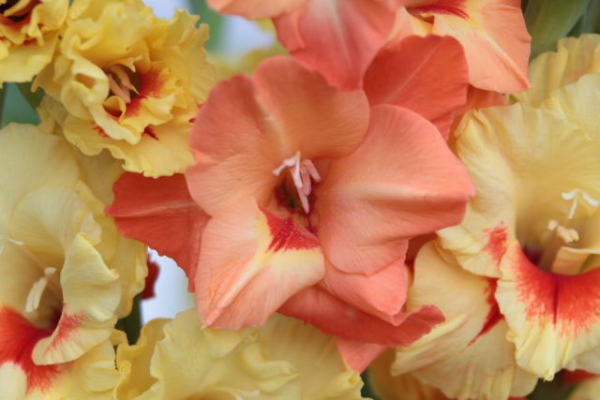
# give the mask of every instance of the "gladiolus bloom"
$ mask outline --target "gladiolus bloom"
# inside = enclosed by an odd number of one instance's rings
[[[80,162],[65,141],[59,136],[46,134],[29,125],[9,125],[0,132],[0,145],[5,152],[0,162],[0,178],[4,193],[0,202],[0,270],[2,286],[0,302],[0,381],[12,380],[10,387],[15,399],[25,395],[39,398],[93,398],[107,393],[115,385],[114,352],[109,340],[117,319],[130,313],[133,297],[142,290],[145,271],[145,246],[119,236],[113,221],[103,214],[102,191],[94,177],[96,161]],[[97,167],[105,171],[110,168],[98,162]]]
[[[121,344],[118,350],[118,367],[121,372],[121,381],[116,390],[116,399],[250,398],[265,398],[299,400],[361,400],[360,390],[363,384],[358,373],[347,368],[336,349],[333,338],[324,335],[314,328],[306,326],[299,321],[277,315],[272,316],[264,327],[259,329],[247,328],[236,331],[203,328],[195,310],[189,310],[178,315],[172,320],[154,320],[144,327],[141,338],[136,345]]]
[[[125,169],[156,177],[182,172],[193,161],[187,146],[188,137],[197,108],[205,99],[214,79],[214,68],[207,62],[203,47],[208,37],[208,26],[195,27],[197,18],[179,10],[171,21],[156,18],[140,0],[115,1],[95,0],[91,1],[75,0],[60,43],[60,52],[56,60],[37,77],[36,83],[66,109],[59,121],[63,128],[65,137],[87,155],[96,155],[106,148],[115,158],[123,160]]]

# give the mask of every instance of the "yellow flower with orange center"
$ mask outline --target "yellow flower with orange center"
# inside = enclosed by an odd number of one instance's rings
[[[115,158],[124,160],[124,169],[155,177],[181,172],[193,161],[187,146],[187,138],[199,106],[204,100],[213,82],[215,73],[213,67],[207,62],[203,46],[208,38],[208,26],[195,27],[197,18],[179,10],[171,20],[157,19],[141,0],[109,1],[75,0],[72,5],[60,45],[60,54],[52,65],[39,75],[36,84],[64,106],[67,111],[60,123],[67,139],[87,155],[95,155],[107,148]]]
[[[24,82],[29,81],[45,67],[50,63],[59,40],[59,35],[67,16],[68,10],[68,0],[0,0],[0,86],[5,82]]]

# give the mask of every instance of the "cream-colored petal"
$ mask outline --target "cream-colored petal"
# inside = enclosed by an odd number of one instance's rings
[[[526,246],[530,245],[539,246],[540,239],[546,231],[550,220],[568,216],[571,203],[563,200],[562,194],[576,189],[584,191],[594,198],[600,198],[600,188],[596,183],[600,178],[599,141],[594,141],[570,122],[549,111],[534,109],[526,105],[516,104],[509,107],[492,107],[467,114],[455,133],[456,139],[455,150],[459,158],[466,166],[476,188],[476,196],[470,201],[465,218],[460,225],[439,232],[443,247],[451,251],[464,268],[478,274],[494,277],[500,276],[499,268],[504,262],[506,251],[511,242],[517,239]]]
[[[512,395],[527,395],[535,386],[536,378],[517,367],[514,357],[514,346],[505,339],[508,329],[499,311],[494,298],[495,284],[493,280],[472,274],[462,269],[451,256],[438,249],[432,241],[421,249],[415,261],[415,280],[409,292],[409,308],[416,307],[421,304],[433,304],[440,308],[447,321],[407,348],[396,348],[396,359],[392,365],[392,375],[396,376],[411,372],[423,382],[439,389],[448,397],[462,399],[505,399]],[[440,287],[460,288],[461,297],[452,290],[440,290]],[[447,376],[454,376],[450,381]]]
[[[529,69],[529,77],[531,88],[524,92],[512,95],[514,100],[537,107],[553,92],[559,88],[574,83],[584,75],[600,72],[600,35],[594,34],[584,34],[578,38],[572,37],[561,39],[557,45],[557,51],[544,53],[531,62]]]

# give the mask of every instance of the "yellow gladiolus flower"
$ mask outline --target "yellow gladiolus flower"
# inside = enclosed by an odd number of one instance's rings
[[[507,337],[516,347],[516,359],[519,367],[545,379],[551,379],[558,370],[565,368],[600,372],[600,361],[591,355],[600,351],[600,271],[600,209],[600,138],[585,112],[600,108],[600,96],[590,94],[600,89],[600,81],[595,83],[596,75],[590,76],[564,88],[572,98],[566,104],[589,103],[586,108],[567,113],[560,113],[519,104],[482,110],[466,115],[456,133],[456,153],[468,169],[477,190],[477,196],[469,203],[464,221],[459,226],[439,231],[442,245],[451,252],[461,266],[471,272],[498,280],[494,296],[509,328]],[[593,85],[589,90],[579,85]],[[550,101],[560,104],[553,95]]]
[[[146,325],[137,344],[133,346],[122,344],[118,350],[117,361],[122,377],[115,393],[117,399],[172,399],[205,398],[300,399],[312,400],[327,399],[349,400],[362,398],[360,394],[362,382],[358,373],[347,368],[337,350],[334,339],[323,334],[297,320],[275,315],[261,329],[247,328],[237,331],[202,328],[195,309],[179,314],[173,321],[155,320]]]
[[[115,354],[109,339],[117,319],[129,315],[133,296],[142,290],[146,271],[146,250],[142,244],[120,236],[111,218],[105,216],[103,210],[111,195],[106,186],[115,175],[107,157],[91,159],[76,154],[61,136],[44,133],[34,126],[12,124],[0,131],[0,146],[4,152],[0,162],[0,178],[3,194],[0,200],[0,382],[11,381],[12,398],[92,398],[106,396],[119,380],[113,366]],[[102,182],[100,171],[109,173]]]
[[[66,19],[68,11],[68,0],[0,0],[0,86],[5,82],[25,82],[30,80],[51,62],[56,47],[59,40],[59,33]]]
[[[107,148],[115,158],[124,160],[124,169],[155,177],[181,172],[193,161],[187,146],[187,138],[199,105],[203,102],[215,78],[214,68],[207,62],[203,47],[208,37],[208,26],[195,27],[197,18],[179,10],[171,21],[156,18],[140,0],[75,0],[72,5],[60,45],[61,52],[54,63],[39,75],[36,84],[44,88],[48,94],[63,104],[66,111],[60,121],[67,139],[87,155],[95,155]]]

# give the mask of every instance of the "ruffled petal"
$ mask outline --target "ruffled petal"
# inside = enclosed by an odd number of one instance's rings
[[[472,187],[464,168],[455,158],[434,126],[412,111],[389,105],[381,105],[372,108],[371,123],[367,137],[356,151],[350,155],[332,162],[326,179],[322,186],[316,188],[316,211],[320,217],[318,235],[328,260],[340,270],[349,273],[361,273],[369,275],[404,257],[409,238],[459,223],[462,219],[467,200],[472,193]]]
[[[468,69],[462,46],[453,38],[430,35],[426,37],[411,36],[392,43],[381,49],[367,71],[364,80],[364,89],[372,105],[381,104],[394,104],[414,111],[433,123],[446,139],[449,135],[449,131],[455,112],[466,103],[468,83]],[[452,74],[442,73],[446,70],[451,70]]]
[[[587,74],[594,74],[600,72],[600,35],[590,34],[584,34],[577,38],[571,37],[561,39],[557,44],[557,51],[544,53],[531,62],[529,69],[529,79],[532,87],[524,92],[511,95],[517,101],[537,107],[558,88],[577,82],[579,78]]]
[[[446,318],[446,322],[436,327],[433,331],[405,349],[399,347],[396,351],[396,359],[392,366],[392,375],[397,376],[410,372],[422,382],[437,388],[450,398],[507,398],[511,395],[525,395],[535,388],[536,377],[527,373],[519,368],[514,357],[514,346],[506,340],[508,327],[499,311],[494,295],[496,286],[495,281],[474,275],[464,270],[447,254],[440,251],[432,241],[421,249],[415,263],[415,279],[409,293],[409,310],[426,304],[438,306]],[[461,297],[453,291],[439,290],[442,286],[460,288]],[[453,380],[448,380],[448,376],[454,376]]]
[[[548,221],[568,215],[570,204],[562,199],[562,194],[575,189],[583,190],[594,198],[600,198],[600,192],[597,183],[600,178],[600,159],[596,156],[599,146],[569,122],[553,113],[518,104],[508,107],[495,107],[473,112],[465,117],[456,132],[455,150],[458,157],[466,166],[477,190],[477,196],[470,201],[463,222],[457,226],[439,231],[443,247],[450,250],[464,268],[474,273],[494,277],[500,277],[499,267],[504,263],[505,255],[510,243],[518,238],[522,243],[534,245],[548,228]]]
[[[595,349],[600,346],[600,282],[600,269],[593,269],[577,275],[560,275],[545,271],[530,262],[519,246],[513,246],[508,256],[510,261],[502,266],[502,276],[498,284],[497,298],[501,309],[511,329],[508,339],[516,344],[516,357],[520,366],[548,380],[552,379],[555,373],[564,367],[576,356]]]
[[[299,291],[320,281],[324,274],[324,259],[316,237],[300,223],[295,216],[285,212],[277,212],[260,208],[255,203],[245,207],[240,205],[237,209],[214,216],[207,225],[204,233],[195,283],[197,308],[202,320],[209,326],[236,329],[244,326],[261,325],[289,298]]]
[[[278,39],[290,52],[295,57],[324,75],[331,84],[342,89],[354,89],[361,86],[363,75],[379,49],[387,40],[393,26],[395,15],[394,9],[381,2],[369,0],[331,0],[325,1],[311,0],[304,7],[274,19]]]

